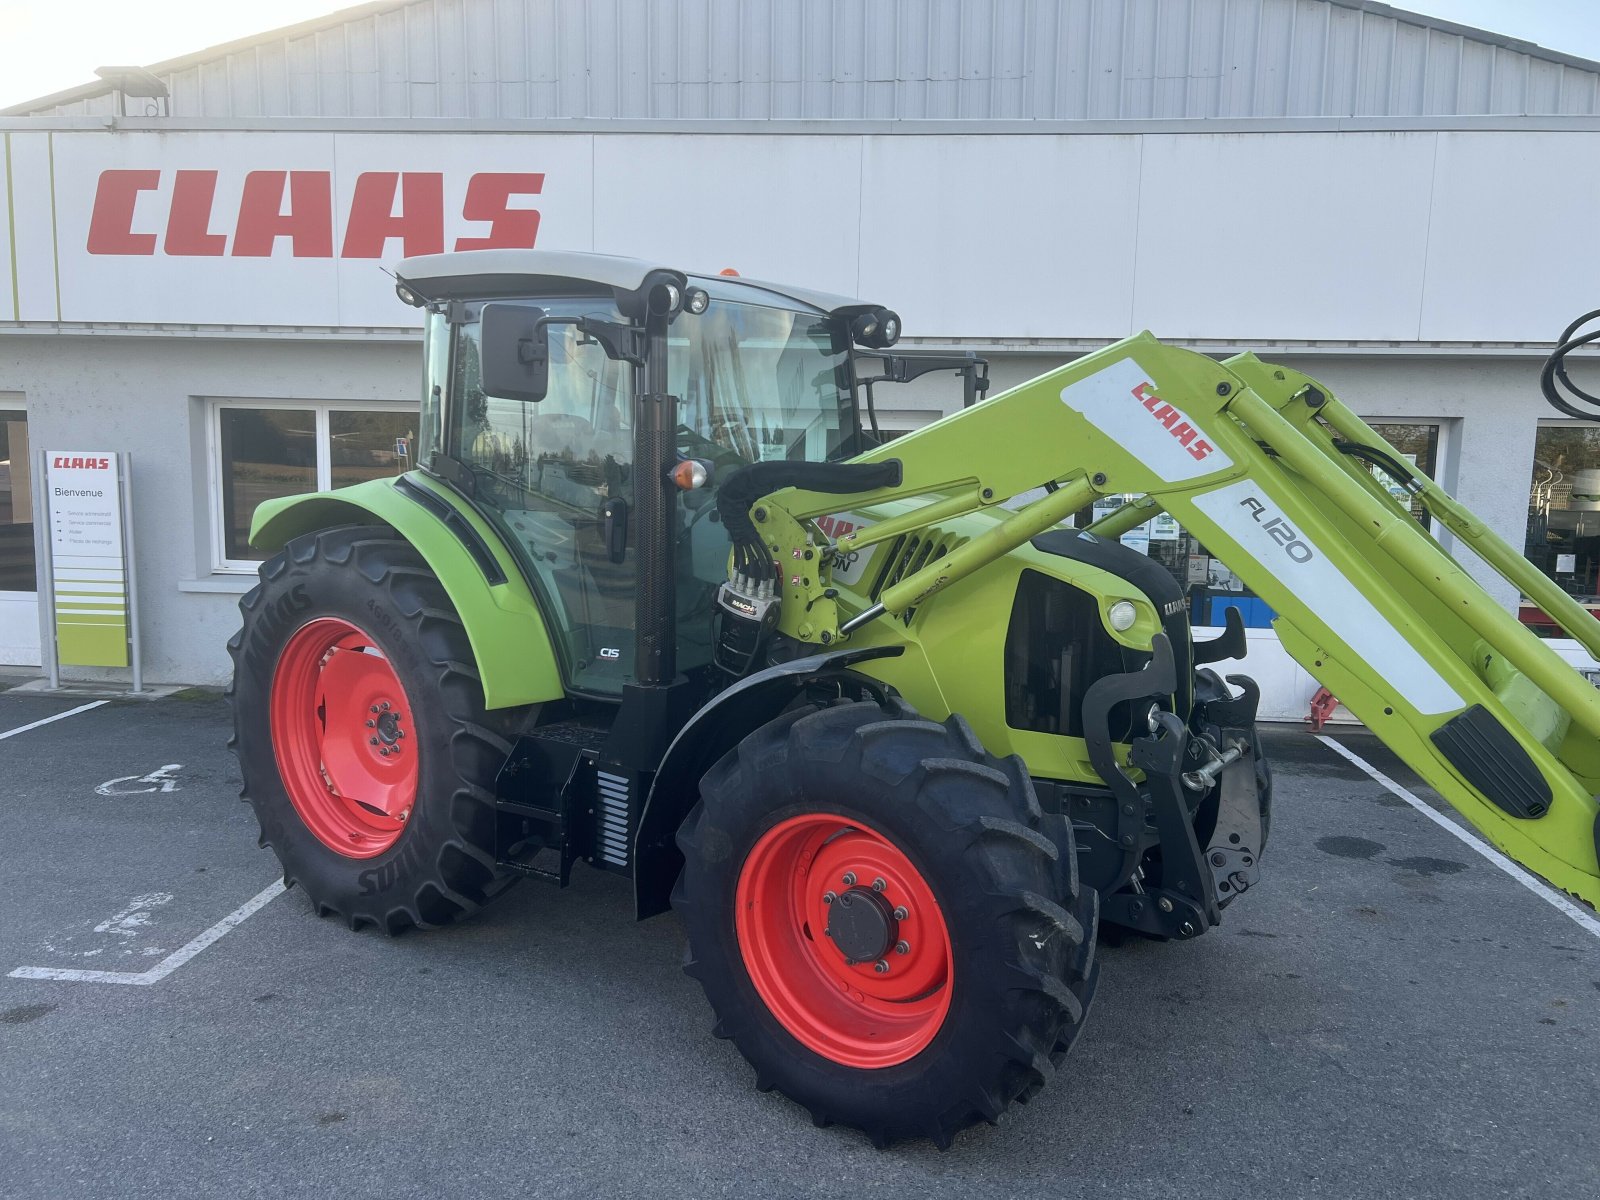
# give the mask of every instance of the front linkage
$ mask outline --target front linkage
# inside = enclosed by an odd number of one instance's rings
[[[1263,802],[1256,770],[1254,720],[1259,693],[1255,683],[1242,675],[1228,678],[1243,689],[1237,698],[1208,670],[1200,673],[1201,688],[1190,726],[1165,708],[1178,683],[1171,644],[1163,633],[1153,638],[1151,660],[1139,671],[1104,677],[1089,688],[1084,700],[1085,739],[1091,762],[1109,788],[1114,812],[1097,843],[1123,859],[1112,876],[1130,881],[1128,887],[1101,898],[1101,919],[1157,937],[1192,939],[1220,922],[1220,910],[1256,881],[1263,838]],[[1116,757],[1112,726],[1114,709],[1146,700],[1148,735],[1131,739],[1126,767]],[[1208,844],[1202,849],[1197,832],[1199,809],[1214,801],[1217,810]],[[1146,880],[1147,851],[1159,847],[1159,879]],[[1128,766],[1142,773],[1142,782],[1129,773]]]

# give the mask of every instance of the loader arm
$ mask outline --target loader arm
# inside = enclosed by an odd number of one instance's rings
[[[1600,691],[1492,599],[1374,478],[1363,463],[1386,461],[1439,522],[1548,612],[1592,654],[1600,659],[1600,624],[1440,488],[1408,471],[1395,451],[1320,384],[1303,374],[1242,355],[1223,363],[1161,343],[1147,333],[1120,342],[862,456],[864,462],[900,460],[899,485],[849,496],[785,489],[751,509],[763,538],[783,564],[821,546],[819,569],[783,572],[781,629],[804,643],[835,644],[866,624],[917,605],[1068,517],[1098,494],[1133,494],[1139,499],[1095,526],[1107,537],[1165,510],[1278,612],[1273,624],[1287,651],[1495,845],[1571,893],[1600,904],[1596,791],[1600,791]],[[955,515],[992,507],[1043,487],[1051,489],[957,550],[901,579],[864,612],[839,611],[827,568],[829,558]],[[917,511],[860,528],[830,544],[813,518],[914,496],[926,499]],[[1148,640],[1158,626],[1144,615],[1131,632]]]

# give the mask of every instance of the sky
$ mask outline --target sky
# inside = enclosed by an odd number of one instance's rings
[[[148,64],[350,7],[349,0],[273,0],[272,4],[213,0],[0,0],[0,108],[94,80],[94,68],[105,65]],[[1396,6],[1501,33],[1583,57],[1600,59],[1600,0],[1412,0]]]

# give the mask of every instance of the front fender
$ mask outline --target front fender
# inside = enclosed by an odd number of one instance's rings
[[[564,693],[561,672],[537,601],[515,562],[495,531],[457,495],[415,471],[395,479],[375,480],[334,491],[282,498],[261,503],[255,511],[249,542],[258,549],[275,552],[296,536],[337,525],[379,522],[395,529],[423,558],[446,591],[468,634],[489,710],[559,699]]]
[[[905,647],[897,644],[837,650],[789,661],[756,673],[727,688],[692,716],[670,745],[651,784],[635,835],[634,876],[637,920],[667,911],[672,889],[684,862],[675,840],[676,831],[699,798],[698,780],[719,758],[756,729],[779,716],[810,682],[864,660],[901,655]]]

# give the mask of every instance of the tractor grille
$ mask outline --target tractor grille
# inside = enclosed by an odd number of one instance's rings
[[[630,830],[630,782],[627,777],[602,770],[596,770],[599,805],[596,851],[601,860],[609,865],[626,868],[629,860]]]
[[[945,533],[935,529],[929,529],[920,533],[903,535],[895,539],[885,557],[885,562],[870,592],[871,599],[877,601],[884,590],[954,550],[969,540],[965,537]],[[916,608],[908,608],[902,616],[903,621],[909,625]]]

